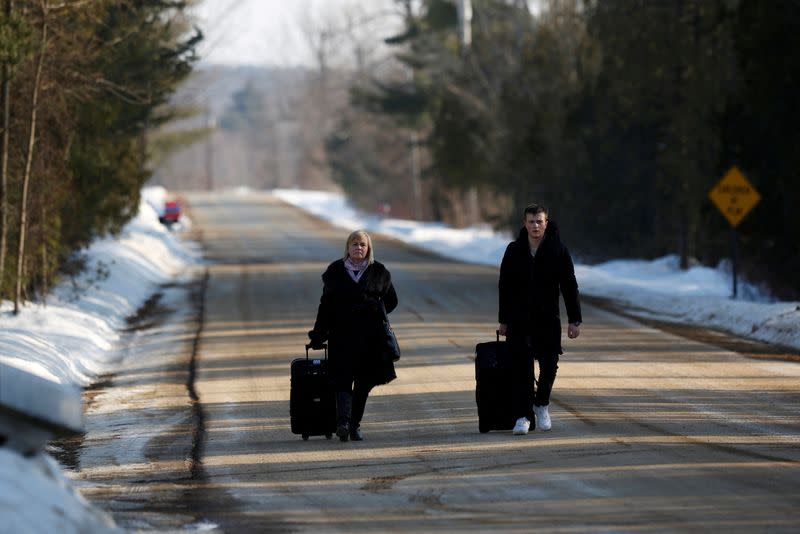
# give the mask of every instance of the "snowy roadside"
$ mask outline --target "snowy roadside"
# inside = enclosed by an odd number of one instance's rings
[[[583,294],[612,300],[632,314],[680,323],[701,325],[728,332],[743,337],[800,350],[800,302],[776,302],[758,288],[744,282],[739,281],[739,294],[743,296],[735,300],[730,298],[732,283],[731,276],[723,265],[715,269],[697,266],[682,272],[674,255],[653,260],[616,260],[594,265],[576,264],[576,275]],[[361,228],[380,233],[460,261],[498,266],[511,236],[496,232],[487,226],[453,229],[437,223],[424,223],[366,215],[353,208],[341,194],[327,192],[278,189],[272,193],[285,201],[345,229]]]
[[[0,363],[26,371],[67,387],[84,387],[101,375],[113,371],[119,364],[120,353],[117,349],[126,321],[162,283],[188,281],[188,267],[201,261],[200,249],[192,249],[163,226],[158,219],[157,207],[162,206],[166,192],[162,187],[143,188],[139,212],[117,237],[97,240],[84,253],[87,270],[73,280],[65,280],[55,287],[45,303],[29,303],[23,306],[19,315],[13,317],[11,302],[0,303]],[[107,514],[92,507],[62,473],[57,462],[44,452],[27,459],[12,451],[0,448],[0,514],[9,532],[103,532],[116,530],[113,520]]]

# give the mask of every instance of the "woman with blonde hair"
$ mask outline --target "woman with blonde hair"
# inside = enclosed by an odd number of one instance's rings
[[[384,308],[387,314],[396,308],[398,301],[389,272],[384,265],[374,259],[374,251],[371,238],[365,230],[356,230],[349,235],[346,242],[344,257],[331,263],[322,276],[323,290],[314,327],[308,334],[312,348],[319,348],[328,341],[328,367],[336,395],[337,421],[336,433],[342,441],[363,441],[360,425],[369,393],[377,385],[385,384],[396,378],[393,362],[382,355],[380,345],[383,329]]]

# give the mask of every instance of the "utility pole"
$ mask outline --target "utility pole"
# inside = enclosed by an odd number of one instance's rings
[[[205,163],[206,185],[208,191],[212,191],[214,188],[213,165],[213,137],[216,126],[216,122],[211,111],[210,107],[207,107],[206,116],[206,126],[208,130],[206,137]]]
[[[471,0],[457,0],[459,28],[459,36],[462,58],[466,59],[470,51],[472,38],[472,34],[471,27],[473,14]],[[480,212],[477,187],[471,186],[466,193],[466,211],[469,224],[473,224],[479,221],[480,217]]]
[[[413,126],[409,138],[411,154],[411,180],[413,200],[413,214],[416,220],[422,220],[422,200],[419,142],[417,130]],[[459,23],[459,38],[461,45],[462,54],[466,55],[471,45],[472,37],[471,27],[472,17],[472,7],[471,0],[456,0]],[[473,219],[477,218],[478,207],[477,196],[477,190],[473,187],[468,193],[468,205]],[[414,78],[413,69],[409,74],[412,82]],[[410,14],[410,2],[405,5]]]
[[[466,54],[471,45],[472,38],[471,25],[473,12],[472,9],[471,0],[457,0],[457,4],[459,25],[459,36],[462,49],[462,53]]]
[[[412,129],[410,136],[411,152],[411,160],[412,186],[414,217],[417,221],[422,220],[421,193],[421,189],[418,134],[416,130]]]

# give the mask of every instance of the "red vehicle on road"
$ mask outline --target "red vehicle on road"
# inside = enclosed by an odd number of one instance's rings
[[[179,202],[174,200],[165,201],[163,214],[159,218],[160,222],[165,225],[169,226],[177,222],[180,218],[182,210]]]

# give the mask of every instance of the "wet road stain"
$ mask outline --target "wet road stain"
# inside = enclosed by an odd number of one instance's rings
[[[163,291],[158,291],[149,297],[139,308],[136,313],[130,316],[126,320],[127,327],[122,331],[130,332],[146,330],[155,326],[168,315],[175,311],[161,303],[164,295]]]
[[[208,269],[206,270],[200,284],[200,290],[193,295],[193,299],[198,315],[197,327],[192,345],[192,352],[189,367],[189,375],[187,383],[187,388],[191,402],[192,436],[192,441],[190,470],[192,480],[205,480],[206,476],[202,465],[203,449],[206,433],[205,416],[196,387],[198,349],[202,333],[205,325],[206,309],[206,297],[209,275]]]
[[[57,460],[62,467],[70,471],[78,471],[80,468],[80,458],[82,449],[84,445],[85,432],[77,435],[58,439],[50,441],[46,447],[46,451]],[[97,397],[107,389],[112,387],[115,375],[111,373],[99,376],[97,381],[82,390],[82,395],[84,412],[91,410],[95,406]]]
[[[391,489],[393,485],[397,482],[407,478],[407,475],[396,475],[392,476],[371,477],[361,488],[363,490],[372,492],[385,491]]]

